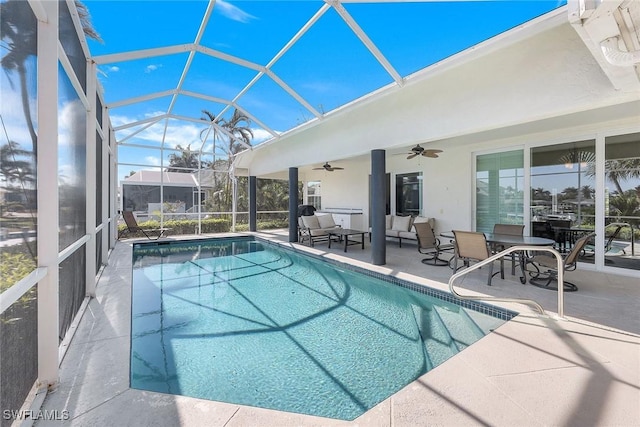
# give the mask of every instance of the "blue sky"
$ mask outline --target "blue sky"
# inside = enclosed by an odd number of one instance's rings
[[[345,3],[343,7],[374,43],[401,76],[406,76],[522,23],[563,5],[566,1],[503,1],[442,2],[374,4]],[[336,11],[331,8],[270,69],[317,112],[327,112],[393,82],[392,78],[365,47]],[[93,24],[105,42],[88,41],[93,56],[193,43],[208,3],[203,1],[114,1],[86,0]],[[264,67],[325,3],[320,1],[250,1],[228,2],[218,1],[202,37],[201,45]],[[189,55],[182,53],[103,65],[99,67],[107,104],[135,97],[176,88]],[[263,76],[238,100],[238,104],[275,133],[286,131],[313,118],[313,114],[268,76]],[[231,101],[257,75],[255,70],[197,53],[181,89]],[[172,120],[166,130],[164,121],[152,126],[126,141],[131,144],[159,147],[164,137],[166,147],[185,146],[200,147],[201,124]],[[172,96],[160,98],[111,110],[112,122],[117,126],[168,111]],[[173,114],[201,119],[203,108],[217,115],[225,108],[221,103],[180,95],[173,106]],[[160,165],[160,151],[130,147],[120,150],[120,161],[155,166]],[[268,131],[254,122],[255,144],[271,137]],[[119,175],[141,168],[123,166]],[[137,129],[118,131],[118,139]]]

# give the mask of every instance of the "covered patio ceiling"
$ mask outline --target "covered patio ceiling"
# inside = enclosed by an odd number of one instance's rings
[[[111,1],[86,3],[94,25],[104,42],[88,41],[92,59],[97,64],[100,81],[119,148],[119,162],[140,163],[140,158],[155,166],[166,165],[168,156],[177,145],[213,155],[212,131],[205,142],[203,132],[211,123],[201,111],[206,110],[218,118],[229,119],[236,109],[249,118],[254,136],[252,145],[277,140],[298,128],[324,120],[333,112],[364,98],[375,97],[380,90],[403,86],[416,73],[565,4],[564,0],[520,1],[448,1],[444,2],[335,0],[290,2],[272,1],[211,1]],[[165,149],[165,153],[149,154],[148,148]],[[225,130],[215,126],[219,134]],[[222,150],[216,156],[226,156]]]

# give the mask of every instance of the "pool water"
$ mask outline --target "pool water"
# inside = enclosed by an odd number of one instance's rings
[[[131,387],[141,389],[346,420],[352,420],[485,335],[505,321],[413,290],[260,241],[227,240],[190,242],[163,246],[135,245],[132,296]]]

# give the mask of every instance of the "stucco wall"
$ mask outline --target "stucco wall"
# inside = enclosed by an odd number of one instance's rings
[[[640,115],[640,94],[616,91],[572,27],[565,20],[546,25],[545,29],[506,46],[487,48],[487,54],[469,53],[473,60],[456,60],[439,71],[439,65],[410,81],[402,88],[391,89],[331,115],[320,122],[292,133],[240,157],[239,166],[248,168],[251,175],[272,174],[293,167],[300,167],[300,180],[322,180],[323,207],[354,207],[364,209],[368,220],[368,178],[370,171],[369,153],[373,149],[387,149],[387,171],[394,174],[421,171],[424,175],[424,215],[437,218],[437,231],[473,227],[473,153],[515,148],[593,138],[600,132],[622,127],[637,126]],[[407,160],[405,154],[415,143],[444,150],[438,159],[418,158]],[[345,167],[345,171],[327,172],[310,170],[326,161]]]
[[[496,129],[508,131],[511,127],[526,124],[535,130],[549,130],[544,128],[535,129],[534,123],[547,118],[579,114],[634,99],[637,95],[616,91],[571,26],[566,22],[506,47],[440,72],[438,68],[425,72],[423,77],[409,81],[404,87],[391,89],[385,93],[331,115],[316,124],[255,149],[252,153],[240,156],[238,166],[249,168],[251,174],[260,175],[334,159],[342,159],[364,154],[376,148],[408,147],[415,143],[447,139],[448,146],[457,143],[454,138],[471,136]],[[559,120],[554,126],[563,126]]]

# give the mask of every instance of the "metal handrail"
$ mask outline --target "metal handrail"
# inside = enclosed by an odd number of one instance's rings
[[[496,301],[520,303],[529,305],[533,307],[543,315],[547,315],[545,311],[539,303],[531,299],[511,298],[505,298],[486,296],[478,296],[462,295],[455,291],[453,284],[456,279],[497,260],[513,252],[520,251],[543,251],[550,252],[556,257],[557,261],[558,301],[558,314],[559,318],[564,318],[564,260],[559,252],[555,248],[529,245],[523,245],[521,246],[513,246],[506,249],[459,272],[453,274],[448,281],[450,292],[460,299],[469,300]]]

